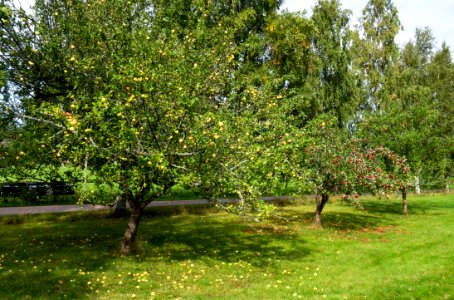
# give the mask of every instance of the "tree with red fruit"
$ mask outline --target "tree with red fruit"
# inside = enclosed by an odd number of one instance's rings
[[[400,190],[404,193],[410,181],[410,169],[405,158],[397,155],[393,151],[381,146],[374,148],[368,146],[367,140],[361,140],[353,139],[336,127],[337,121],[323,116],[309,123],[302,132],[305,137],[292,153],[293,157],[289,156],[288,160],[293,168],[297,170],[301,180],[306,180],[311,191],[316,194],[316,224],[321,226],[321,215],[324,207],[328,201],[331,194],[340,194],[357,198],[364,192],[371,192],[375,194],[394,192]],[[404,200],[404,212],[406,212],[406,200]]]

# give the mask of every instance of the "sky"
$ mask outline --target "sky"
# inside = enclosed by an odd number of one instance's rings
[[[444,40],[454,53],[454,0],[394,0],[393,2],[398,11],[399,17],[404,30],[400,32],[396,38],[396,43],[401,46],[413,39],[416,28],[423,28],[427,26],[431,29],[434,36],[436,44],[436,49],[440,47]],[[311,10],[317,1],[315,0],[286,0],[280,9],[286,9],[292,12],[306,10],[310,16]],[[362,10],[368,1],[366,0],[340,0],[342,8],[351,10],[353,14],[352,20],[352,24],[358,23],[357,20],[362,15]]]

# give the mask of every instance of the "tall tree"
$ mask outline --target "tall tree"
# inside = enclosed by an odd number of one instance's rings
[[[397,9],[391,0],[369,0],[365,7],[360,21],[359,28],[362,34],[357,42],[356,47],[360,51],[355,64],[363,71],[365,86],[367,91],[363,104],[363,110],[381,110],[382,102],[386,100],[387,94],[386,89],[389,70],[397,60],[398,56],[398,48],[395,42],[395,38],[401,28]]]
[[[352,42],[353,35],[349,25],[351,12],[347,10],[342,9],[339,1],[335,0],[319,0],[315,6],[311,18],[317,29],[315,36],[311,39],[314,60],[313,63],[314,73],[310,83],[313,93],[312,105],[316,108],[315,114],[325,114],[329,113],[336,117],[339,128],[345,127],[347,123],[357,108],[358,100],[356,75],[352,67],[352,61],[353,57]]]
[[[435,171],[435,175],[442,177],[445,182],[445,189],[449,191],[450,178],[454,177],[454,108],[452,104],[454,97],[454,64],[449,47],[443,42],[441,49],[435,52],[428,67],[427,83],[431,88],[434,101],[434,108],[439,112],[439,116],[437,123],[441,140],[440,145],[435,153],[438,154],[438,158],[431,169]]]
[[[398,153],[407,157],[411,166],[415,173],[415,185],[416,193],[420,192],[421,173],[428,177],[432,165],[436,163],[440,158],[443,141],[438,121],[442,112],[435,106],[433,90],[428,83],[429,66],[434,40],[430,31],[427,27],[424,30],[418,29],[415,34],[415,42],[409,41],[400,53],[400,59],[388,73],[388,82],[386,87],[389,93],[387,100],[382,102],[382,108],[380,112],[376,111],[368,115],[360,126],[363,137],[369,137],[372,143],[385,145]]]
[[[302,76],[297,80],[286,74],[285,88],[284,90],[286,97],[284,105],[287,112],[297,126],[303,127],[319,114],[331,114],[337,118],[339,127],[345,127],[356,109],[358,102],[358,82],[352,66],[353,55],[352,46],[353,33],[349,27],[350,12],[341,8],[340,2],[335,0],[323,0],[317,2],[312,15],[307,21],[301,16],[295,15],[291,17],[299,20],[299,26],[289,25],[280,32],[285,32],[288,42],[291,31],[301,34],[298,39],[293,35],[300,46],[295,48],[300,48],[297,63],[291,66]]]

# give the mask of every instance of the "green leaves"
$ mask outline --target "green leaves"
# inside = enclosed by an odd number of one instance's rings
[[[416,32],[415,42],[408,42],[400,53],[400,60],[388,68],[387,78],[383,88],[382,98],[379,111],[364,115],[364,121],[359,126],[358,136],[369,138],[371,143],[377,145],[382,144],[398,153],[407,157],[410,165],[419,178],[414,181],[419,182],[420,176],[434,183],[439,180],[445,180],[449,173],[446,163],[449,159],[446,148],[443,144],[449,144],[445,129],[445,121],[450,122],[451,118],[446,113],[450,108],[440,109],[439,105],[443,102],[450,90],[449,85],[444,85],[439,72],[444,68],[443,74],[449,74],[449,70],[452,66],[450,55],[443,55],[444,67],[437,64],[435,58],[430,61],[433,38],[428,28]]]
[[[408,155],[409,162],[423,161],[419,144],[411,142],[431,135],[431,127],[447,107],[445,86],[437,86],[437,109],[431,104],[434,94],[426,76],[440,76],[449,81],[449,71],[441,66],[449,59],[444,51],[422,77],[410,65],[417,48],[402,53],[408,56],[394,69],[396,49],[393,39],[399,27],[395,9],[389,1],[369,1],[362,22],[363,36],[349,27],[350,12],[342,8],[339,1],[325,0],[318,2],[311,17],[298,13],[276,13],[281,1],[141,1],[130,3],[125,0],[89,2],[37,1],[35,14],[21,19],[24,13],[10,8],[9,24],[2,24],[2,50],[10,56],[2,56],[1,64],[5,80],[14,86],[15,108],[3,101],[1,110],[2,118],[18,121],[7,136],[23,131],[30,135],[29,139],[17,139],[14,145],[47,145],[40,155],[53,154],[52,160],[36,155],[35,161],[58,165],[64,163],[96,174],[100,184],[117,185],[135,195],[140,195],[144,203],[164,193],[178,181],[213,198],[237,195],[254,210],[253,202],[262,195],[278,193],[290,184],[295,190],[357,193],[369,189],[387,189],[387,183],[399,188],[394,179],[399,174],[402,183],[406,182],[402,167],[381,143],[399,153]],[[350,135],[371,135],[371,142],[355,141]],[[430,39],[422,37],[419,49],[427,50]],[[435,148],[443,139],[432,139],[428,145]],[[446,120],[442,136],[447,136],[450,122]],[[366,119],[365,111],[380,113]]]
[[[382,146],[372,147],[367,140],[360,140],[352,138],[337,128],[337,121],[335,117],[321,116],[305,126],[303,133],[304,138],[299,138],[289,153],[287,163],[300,180],[304,181],[311,192],[317,194],[342,194],[356,197],[363,192],[384,193],[392,193],[409,185],[411,178],[410,168],[405,158]]]

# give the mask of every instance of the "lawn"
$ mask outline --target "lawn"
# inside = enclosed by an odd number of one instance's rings
[[[368,199],[363,202],[364,212],[342,202],[328,203],[323,215],[324,229],[317,229],[312,226],[314,206],[310,203],[279,208],[280,218],[252,227],[234,216],[208,209],[194,209],[179,214],[151,212],[140,225],[140,248],[137,255],[122,257],[117,250],[127,220],[108,218],[104,213],[64,214],[0,218],[0,299],[275,299],[454,299],[454,194],[419,197],[409,196],[409,216],[401,216],[401,204],[399,199],[381,200]]]

